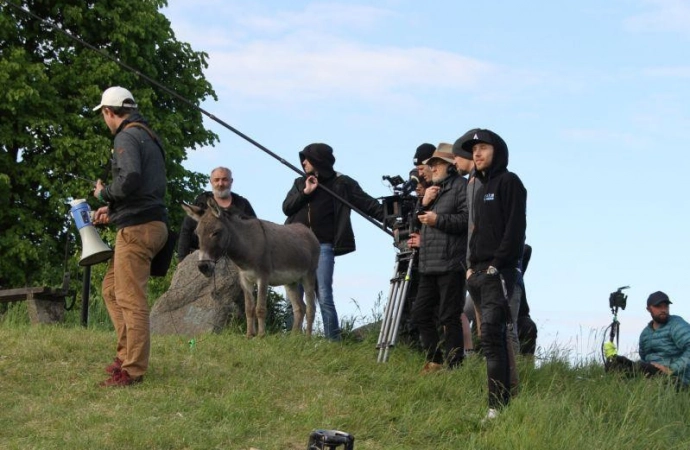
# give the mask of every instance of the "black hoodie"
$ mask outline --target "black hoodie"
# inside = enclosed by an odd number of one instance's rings
[[[285,223],[302,223],[310,228],[315,234],[321,243],[332,243],[336,257],[356,250],[355,239],[350,218],[350,208],[323,190],[318,188],[309,195],[304,194],[305,183],[306,177],[300,177],[295,180],[283,203],[283,211],[288,217]],[[308,160],[318,173],[319,184],[325,186],[339,196],[348,201],[361,211],[379,221],[383,221],[383,207],[378,201],[364,192],[357,182],[348,176],[335,172],[333,168],[335,160],[332,148],[326,144],[317,143],[309,145],[299,153],[300,161]]]
[[[469,193],[474,197],[474,229],[469,246],[469,261],[473,270],[483,270],[492,265],[500,270],[518,268],[523,249],[526,229],[526,202],[527,192],[518,176],[507,170],[508,162],[508,147],[500,136],[490,130],[478,129],[473,136],[461,145],[464,150],[471,151],[473,145],[480,142],[490,143],[495,148],[491,166],[483,172],[476,171],[475,175],[482,185],[474,192]]]

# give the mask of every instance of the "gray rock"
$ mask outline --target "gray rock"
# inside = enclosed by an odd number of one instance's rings
[[[239,283],[237,267],[228,259],[220,259],[216,265],[215,276],[207,278],[197,269],[198,255],[195,251],[179,263],[173,276],[170,287],[156,302],[151,311],[151,333],[156,334],[173,334],[193,336],[203,333],[221,331],[234,318],[244,319],[244,297]]]

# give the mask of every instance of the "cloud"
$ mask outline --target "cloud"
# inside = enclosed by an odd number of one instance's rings
[[[497,72],[497,68],[489,64],[449,52],[427,48],[372,47],[322,36],[312,36],[277,41],[255,41],[231,51],[217,51],[212,53],[208,73],[220,90],[226,89],[240,95],[277,101],[292,99],[313,100],[353,96],[370,100],[383,99],[399,94],[404,90],[416,91],[429,89],[464,90],[474,87],[481,80]]]
[[[170,18],[179,39],[192,43],[193,48],[202,49],[209,54],[209,67],[205,73],[220,96],[245,100],[279,102],[303,102],[346,99],[371,101],[404,102],[424,94],[467,90],[500,76],[504,80],[511,76],[506,71],[493,64],[449,51],[421,46],[405,47],[383,44],[372,44],[367,32],[374,31],[399,13],[376,7],[332,3],[326,4],[310,4],[297,11],[265,11],[251,5],[207,2],[203,8],[190,9],[183,3],[171,1],[171,7],[164,13]],[[207,19],[208,8],[213,8],[213,16]],[[205,24],[201,29],[192,22]]]
[[[633,31],[646,32],[670,32],[690,35],[690,28],[687,27],[690,22],[690,4],[685,0],[643,0],[643,3],[651,6],[652,10],[631,17],[625,20],[625,24],[627,28]]]

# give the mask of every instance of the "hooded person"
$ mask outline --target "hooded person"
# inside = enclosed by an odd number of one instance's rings
[[[317,273],[318,299],[324,326],[324,335],[331,340],[338,341],[341,337],[339,322],[334,302],[332,288],[335,257],[356,251],[355,239],[350,217],[351,209],[339,199],[319,186],[323,186],[367,215],[379,221],[383,221],[383,206],[374,198],[364,192],[355,180],[334,170],[335,159],[332,147],[323,143],[312,143],[298,153],[306,175],[295,180],[282,205],[283,212],[287,216],[286,223],[302,223],[313,231],[320,243],[321,251]]]
[[[463,140],[460,147],[467,152],[471,152],[475,166],[474,175],[481,184],[473,187],[472,195],[473,203],[472,220],[474,224],[469,244],[467,280],[468,289],[472,298],[481,311],[481,343],[487,363],[487,372],[489,391],[489,411],[486,418],[493,419],[498,415],[500,409],[508,404],[511,398],[510,379],[510,367],[506,337],[512,320],[509,304],[519,273],[526,232],[526,203],[527,193],[519,177],[508,170],[508,148],[504,140],[495,132],[485,129],[473,129]]]

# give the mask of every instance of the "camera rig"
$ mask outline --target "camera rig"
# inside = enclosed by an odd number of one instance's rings
[[[383,224],[393,231],[394,242],[395,246],[402,252],[410,251],[406,242],[412,232],[415,232],[412,218],[414,213],[417,202],[417,197],[412,194],[420,181],[414,169],[410,174],[410,178],[406,181],[399,175],[392,176],[382,175],[382,180],[387,181],[393,190],[393,195],[381,198],[384,211],[384,215]]]
[[[388,358],[390,349],[396,345],[398,338],[398,333],[412,282],[416,253],[416,248],[410,248],[407,244],[410,234],[418,231],[415,226],[414,216],[418,198],[412,194],[418,183],[425,183],[413,169],[407,182],[401,176],[382,176],[383,180],[388,182],[393,190],[393,195],[383,198],[382,202],[384,210],[384,223],[393,231],[394,244],[398,251],[396,255],[394,274],[390,282],[390,288],[376,348],[379,352],[377,362],[386,362]]]
[[[616,348],[618,348],[619,343],[620,325],[617,316],[619,308],[625,310],[627,303],[627,296],[622,291],[629,288],[629,286],[620,287],[609,295],[609,306],[613,315],[612,321],[607,330],[609,330],[609,342],[614,343],[614,339]],[[606,358],[604,352],[605,341],[602,345],[602,358],[606,364]],[[604,340],[606,333],[605,329]]]

